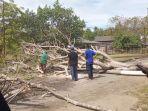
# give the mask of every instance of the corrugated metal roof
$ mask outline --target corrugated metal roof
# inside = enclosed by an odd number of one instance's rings
[[[87,40],[86,39],[82,39],[82,43],[84,43],[95,44],[99,42]]]
[[[96,36],[94,41],[99,42],[100,42],[113,41],[114,37],[112,36]]]

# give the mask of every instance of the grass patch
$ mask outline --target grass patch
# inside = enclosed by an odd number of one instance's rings
[[[124,53],[126,54],[119,54],[109,55],[111,58],[117,61],[124,62],[131,60],[137,59],[140,58],[144,58],[148,56],[148,54],[130,54]],[[100,60],[102,62],[106,62],[104,60],[106,59],[104,58],[103,57],[103,56],[99,54],[98,53],[95,57],[95,58]]]
[[[111,57],[116,58],[131,57],[144,57],[148,56],[148,54],[135,54],[137,53],[133,54],[129,54],[125,53],[126,54],[122,53],[124,54],[118,54],[110,55]]]
[[[146,86],[136,92],[136,96],[138,97],[139,101],[137,105],[137,107],[139,110],[137,111],[148,111],[148,87]]]
[[[148,55],[148,54],[117,54],[113,55],[110,55],[110,57],[117,61],[125,62],[131,60],[139,58],[147,57]]]

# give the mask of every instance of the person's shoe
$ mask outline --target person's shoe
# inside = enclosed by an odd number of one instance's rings
[[[92,77],[88,79],[92,80],[95,78]]]

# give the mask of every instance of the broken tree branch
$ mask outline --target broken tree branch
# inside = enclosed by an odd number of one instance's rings
[[[67,101],[67,102],[77,106],[85,108],[96,111],[113,111],[111,110],[105,109],[97,106],[93,106],[88,104],[82,103],[79,102],[71,99],[67,97],[61,95],[52,90],[51,91],[48,87],[38,84],[32,83],[19,79],[18,78],[19,81],[28,85],[31,87],[33,87],[41,89],[46,91],[58,98],[63,100]]]

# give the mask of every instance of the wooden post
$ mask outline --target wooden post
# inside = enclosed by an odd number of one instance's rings
[[[107,46],[107,42],[105,45],[105,53],[108,53]]]
[[[146,29],[144,25],[144,47],[145,49],[146,41]]]

